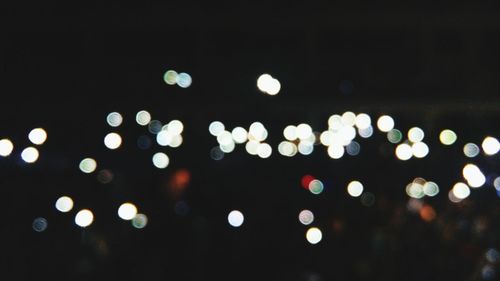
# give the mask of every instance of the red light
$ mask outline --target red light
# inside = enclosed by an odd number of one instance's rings
[[[309,190],[309,185],[311,181],[315,180],[315,178],[313,176],[309,175],[304,175],[301,180],[301,184],[304,189]]]

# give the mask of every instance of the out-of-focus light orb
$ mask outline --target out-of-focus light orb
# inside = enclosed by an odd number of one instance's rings
[[[222,131],[217,137],[217,142],[221,145],[228,145],[232,143],[234,143],[232,136],[232,134],[228,131]]]
[[[472,164],[468,164],[463,168],[462,173],[467,182],[470,187],[477,188],[483,186],[486,182],[486,178],[479,168],[476,165]]]
[[[377,125],[378,129],[382,132],[387,132],[391,131],[394,127],[395,123],[394,124],[394,119],[390,116],[386,115],[382,115],[384,116],[379,117],[377,121]]]
[[[317,195],[323,192],[324,188],[324,186],[322,182],[320,180],[314,179],[309,183],[308,188],[310,192]]]
[[[500,191],[500,177],[497,177],[493,182],[493,184],[496,190]]]
[[[362,205],[366,206],[367,207],[372,207],[375,203],[375,201],[376,199],[374,194],[370,192],[364,192],[361,196],[360,200]]]
[[[323,145],[328,146],[332,145],[332,144],[335,140],[335,134],[331,131],[325,131],[320,134],[320,141]]]
[[[298,138],[297,131],[297,127],[292,125],[288,125],[284,130],[283,133],[284,137],[289,141],[294,141]]]
[[[408,132],[408,138],[411,142],[415,143],[420,142],[424,139],[424,133],[422,129],[418,127],[412,127]]]
[[[300,139],[305,139],[309,138],[312,133],[312,129],[308,124],[302,123],[297,126],[297,137]]]
[[[182,122],[178,120],[173,120],[168,123],[168,130],[171,134],[176,135],[178,135],[182,133],[184,129],[184,126]]]
[[[307,241],[311,244],[315,244],[319,243],[322,239],[322,233],[320,229],[316,227],[311,227],[313,228],[309,228],[306,233],[306,237]]]
[[[157,134],[161,131],[163,127],[161,121],[157,120],[152,120],[148,125],[148,131],[152,134]]]
[[[33,147],[28,147],[23,150],[21,154],[21,158],[27,163],[33,163],[37,161],[39,157],[39,153],[37,149]]]
[[[329,129],[334,130],[338,130],[343,126],[342,121],[342,119],[340,115],[336,114],[329,116],[328,123]]]
[[[268,133],[263,124],[259,122],[254,122],[250,125],[249,129],[249,133],[248,135],[249,139],[250,139],[258,141],[263,141],[267,138],[268,134]]]
[[[120,206],[118,209],[118,215],[121,219],[126,220],[132,220],[137,214],[137,207],[133,204],[128,202],[120,205]]]
[[[177,82],[178,73],[176,71],[172,70],[167,70],[169,71],[166,71],[163,77],[166,84],[171,85],[175,85]]]
[[[314,220],[314,214],[309,210],[302,210],[299,214],[299,219],[300,223],[304,225],[308,225],[312,223]]]
[[[94,219],[93,213],[90,210],[86,209],[81,209],[76,215],[74,220],[77,225],[84,228],[87,227],[92,224],[92,223]]]
[[[355,141],[352,141],[350,144],[345,147],[346,153],[352,156],[355,156],[359,154],[361,148],[359,143]]]
[[[213,147],[210,152],[210,157],[214,160],[219,161],[217,160],[222,160],[224,157],[224,153],[225,152],[221,151],[220,147],[216,146],[218,147]]]
[[[244,216],[243,215],[240,211],[236,210],[234,210],[229,213],[227,218],[230,225],[234,227],[239,227],[243,224],[244,220]]]
[[[42,232],[46,230],[48,226],[48,223],[46,219],[41,217],[35,218],[32,224],[32,228],[37,232]]]
[[[357,115],[355,119],[355,124],[358,129],[362,129],[361,130],[369,128],[371,125],[371,119],[369,115],[364,113],[361,113]]]
[[[40,145],[44,143],[45,142],[47,138],[47,134],[45,130],[42,128],[36,128],[32,130],[31,130],[28,136],[29,140],[34,144],[36,145]]]
[[[352,181],[348,184],[347,189],[347,190],[350,196],[355,197],[359,197],[363,192],[364,188],[362,184],[358,181]]]
[[[272,83],[270,83],[269,87],[266,92],[270,95],[277,95],[279,92],[281,88],[281,84],[277,79],[273,78]]]
[[[172,141],[174,136],[167,130],[162,130],[156,135],[156,139],[157,143],[161,146],[169,146]]]
[[[467,143],[464,147],[463,149],[464,155],[470,158],[476,157],[479,154],[480,150],[479,146],[473,143]]]
[[[245,147],[246,151],[251,155],[256,155],[258,154],[257,150],[260,144],[260,143],[254,140],[250,140],[246,143]]]
[[[497,154],[500,150],[500,143],[496,138],[492,137],[489,136],[484,139],[482,143],[482,148],[485,154],[488,155],[492,155]]]
[[[429,147],[423,142],[416,142],[418,143],[413,143],[411,149],[412,147],[412,154],[417,158],[423,158],[427,156],[429,152]]]
[[[236,127],[232,130],[231,134],[234,141],[234,142],[239,144],[244,143],[246,142],[248,138],[248,134],[246,130],[244,128],[240,127]]]
[[[314,146],[311,142],[305,141],[301,141],[298,146],[298,150],[300,154],[305,155],[310,155],[314,150]]]
[[[297,151],[297,147],[294,143],[286,141],[282,141],[278,146],[278,151],[281,155],[289,157],[296,155]]]
[[[413,155],[412,147],[408,144],[406,143],[402,143],[397,146],[395,151],[397,159],[405,161],[411,159]]]
[[[351,127],[355,125],[356,117],[356,115],[352,112],[348,111],[344,113],[343,114],[341,117],[341,121],[344,126],[349,126]]]
[[[462,200],[466,198],[470,195],[470,190],[468,186],[464,183],[458,182],[460,183],[457,183],[453,186],[452,191],[454,196],[459,199]]]
[[[257,85],[258,89],[262,92],[270,95],[274,95],[278,94],[281,88],[281,85],[279,81],[268,74],[262,74],[257,80]]]
[[[97,162],[92,158],[86,158],[82,160],[79,165],[79,169],[84,173],[91,173],[95,171],[97,167]]]
[[[188,88],[192,83],[192,78],[189,74],[182,72],[177,75],[177,77],[176,82],[178,86],[179,86],[182,88]]]
[[[401,142],[403,136],[401,131],[397,129],[391,129],[387,134],[387,138],[389,141],[390,142],[394,144]]]
[[[123,121],[123,118],[121,114],[117,112],[112,112],[107,115],[106,120],[109,126],[113,127],[117,127],[121,125]]]
[[[423,185],[423,191],[426,196],[430,196],[431,197],[436,196],[439,192],[439,187],[435,182],[429,181]]]
[[[0,156],[5,157],[9,156],[12,152],[14,148],[14,146],[12,142],[8,139],[4,139],[0,140]]]
[[[338,133],[342,140],[343,141],[343,145],[345,145],[349,144],[351,140],[353,140],[356,136],[356,130],[351,126],[345,126],[341,128]]]
[[[442,131],[441,132],[439,136],[440,142],[444,145],[451,145],[456,142],[457,138],[457,136],[455,132],[451,130],[447,129],[446,129]]]
[[[142,214],[138,214],[132,219],[132,223],[133,227],[138,228],[136,229],[141,229],[145,227],[146,227],[147,223],[148,223],[148,219],[146,215]]]
[[[162,169],[166,168],[169,164],[169,158],[165,153],[161,152],[158,152],[154,154],[152,158],[152,161],[155,167]]]
[[[449,200],[454,203],[458,203],[462,201],[464,199],[461,199],[457,198],[454,194],[453,189],[451,189],[450,191],[449,189],[448,196]]]
[[[489,248],[485,254],[485,256],[488,262],[493,263],[495,263],[499,261],[500,259],[500,252],[493,248]]]
[[[219,121],[212,121],[209,126],[209,130],[210,134],[217,137],[220,134],[225,131],[225,127],[223,123]]]
[[[114,132],[106,135],[104,139],[104,143],[106,147],[113,150],[118,148],[120,147],[122,143],[122,139],[120,135],[118,133],[114,133]]]
[[[136,115],[136,120],[137,124],[138,124],[142,126],[147,126],[151,120],[151,115],[149,112],[145,110],[140,110]]]
[[[406,192],[408,196],[412,198],[419,199],[425,196],[425,194],[423,190],[424,185],[424,181],[419,181],[419,178],[418,178],[413,181],[413,182],[408,184],[406,187]]]
[[[233,152],[235,148],[235,144],[234,141],[230,140],[232,141],[226,144],[220,144],[220,146],[219,146],[222,152],[223,151],[225,153],[229,153]]]
[[[61,212],[68,212],[72,210],[74,204],[72,199],[70,197],[66,196],[61,196],[63,197],[58,198],[55,204],[56,209]]]
[[[257,148],[257,153],[259,157],[264,158],[268,158],[270,157],[272,153],[272,149],[270,145],[266,143],[261,143]]]
[[[182,135],[175,135],[172,139],[169,144],[170,147],[176,148],[180,146],[183,142],[183,138]]]
[[[334,144],[330,146],[329,146],[327,150],[329,156],[333,159],[340,159],[344,154],[345,149],[344,148],[342,145]]]
[[[373,134],[373,128],[372,126],[368,126],[367,128],[362,129],[358,129],[358,134],[363,138],[368,138],[372,136]]]

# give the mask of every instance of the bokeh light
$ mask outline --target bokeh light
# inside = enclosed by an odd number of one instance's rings
[[[423,185],[423,191],[425,195],[431,197],[436,196],[439,192],[439,187],[435,182],[429,181]]]
[[[163,126],[161,121],[157,120],[151,120],[148,125],[148,131],[152,134],[157,134],[162,130]]]
[[[109,126],[113,127],[117,127],[121,125],[123,121],[123,118],[121,114],[117,112],[112,112],[108,114],[106,120]]]
[[[497,154],[500,150],[500,143],[496,138],[492,137],[487,137],[483,140],[482,144],[482,148],[485,154],[488,155],[493,155]]]
[[[146,215],[142,214],[137,214],[132,220],[131,222],[134,228],[140,229],[145,228],[148,223],[148,218]]]
[[[76,215],[74,220],[77,225],[83,228],[90,226],[93,223],[94,217],[93,213],[90,210],[86,209],[81,209]]]
[[[373,134],[373,127],[371,126],[366,127],[368,128],[358,129],[358,133],[360,136],[360,137],[364,138],[368,138],[372,136]]]
[[[182,133],[184,129],[184,126],[182,122],[178,120],[173,120],[169,122],[167,126],[168,126],[167,129],[170,133],[174,135],[178,135]]]
[[[298,138],[297,131],[297,127],[292,125],[288,125],[284,130],[283,133],[284,137],[289,141],[294,141]]]
[[[158,152],[153,155],[152,160],[153,163],[156,168],[162,169],[166,168],[169,164],[170,161],[168,156],[164,153],[162,152]]]
[[[476,157],[480,152],[480,147],[473,143],[468,143],[464,145],[463,151],[465,156],[471,158]]]
[[[8,139],[4,139],[0,140],[0,156],[5,157],[9,156],[12,152],[14,148],[14,146],[12,142]]]
[[[225,131],[225,127],[223,123],[219,121],[212,121],[209,126],[209,130],[210,134],[217,137],[220,134]]]
[[[46,219],[42,217],[37,217],[39,218],[35,218],[32,224],[32,227],[34,231],[38,232],[42,232],[46,230],[48,226],[48,223]]]
[[[28,147],[24,149],[21,154],[21,158],[27,163],[33,163],[37,161],[39,157],[39,153],[37,149],[33,147]]]
[[[272,149],[270,145],[266,143],[262,143],[258,145],[257,149],[257,153],[259,157],[264,158],[268,158],[270,157],[272,153]]]
[[[367,129],[370,127],[371,127],[371,119],[369,115],[365,113],[361,113],[357,115],[355,119],[355,124],[357,128],[362,130]]]
[[[462,200],[466,198],[470,195],[470,190],[468,186],[464,183],[461,182],[457,183],[453,186],[452,191],[454,196],[459,199]]]
[[[363,186],[359,181],[352,181],[348,184],[347,189],[347,190],[350,196],[355,197],[359,197],[363,192],[364,187]]]
[[[486,181],[486,178],[479,168],[476,165],[472,164],[466,164],[462,171],[463,176],[467,181],[467,182],[470,187],[476,188],[480,187],[484,185]]]
[[[378,129],[382,132],[387,132],[391,131],[394,127],[395,123],[392,117],[387,115],[384,115],[378,118],[377,125]]]
[[[412,127],[408,132],[408,140],[414,143],[421,142],[424,138],[424,133],[422,129],[418,127]]]
[[[32,130],[31,130],[28,136],[29,140],[34,144],[36,145],[40,145],[44,143],[45,142],[47,138],[47,134],[45,130],[42,128],[36,128]]]
[[[405,161],[411,159],[413,155],[412,147],[408,144],[406,143],[402,143],[397,146],[395,152],[398,159],[401,160]]]
[[[500,191],[500,176],[498,177],[496,177],[493,182],[493,184],[496,190]]]
[[[397,129],[391,129],[387,134],[387,138],[391,143],[396,144],[400,142],[401,142],[403,136],[401,131]]]
[[[145,110],[140,110],[136,115],[136,120],[137,124],[138,124],[142,126],[147,126],[151,120],[151,115],[149,112]]]
[[[314,194],[319,194],[323,192],[324,186],[322,182],[319,180],[315,179],[311,181],[310,182],[308,186],[309,191]]]
[[[192,82],[192,78],[189,74],[182,72],[177,75],[176,80],[177,85],[182,88],[187,88],[191,86]]]
[[[120,205],[118,209],[118,215],[121,219],[126,220],[132,220],[137,214],[137,207],[133,204],[128,202]]]
[[[59,211],[64,213],[72,210],[74,204],[72,199],[70,197],[66,196],[61,196],[63,197],[58,198],[55,204],[56,209]]]
[[[314,214],[309,210],[302,210],[299,214],[299,219],[300,223],[304,225],[308,225],[314,222]]]
[[[229,224],[234,227],[239,227],[243,224],[244,220],[244,216],[243,215],[240,211],[236,210],[232,210],[228,215],[227,219]]]
[[[411,149],[412,147],[412,154],[417,158],[423,158],[427,156],[429,152],[429,148],[426,143],[420,142],[416,142],[418,143],[413,143]]]
[[[309,228],[306,233],[306,237],[307,241],[311,244],[315,244],[319,243],[322,239],[322,233],[320,229],[316,227],[311,227],[313,228]]]
[[[257,86],[260,91],[269,95],[274,95],[278,94],[281,88],[281,85],[279,81],[268,74],[261,74],[257,80]]]
[[[286,141],[282,141],[278,146],[278,151],[281,155],[289,157],[295,156],[298,150],[297,147],[294,143]]]
[[[107,134],[104,139],[104,143],[106,147],[113,150],[118,148],[120,147],[122,143],[122,139],[120,135],[117,133],[112,132],[112,133]]]
[[[359,143],[355,141],[351,141],[345,148],[346,153],[352,156],[355,156],[359,154],[361,148]]]
[[[342,145],[336,144],[332,144],[334,145],[329,146],[327,150],[329,156],[333,159],[340,159],[344,154],[345,149],[344,148]]]
[[[169,71],[166,71],[163,77],[164,80],[166,84],[171,85],[175,85],[177,82],[178,73],[176,71],[172,70],[167,70]]]
[[[455,132],[449,129],[442,130],[439,136],[440,142],[444,145],[451,145],[455,143],[457,139],[457,136]]]
[[[235,143],[239,144],[244,143],[246,142],[248,138],[248,134],[247,132],[244,128],[240,127],[235,127],[231,132],[232,137]]]
[[[79,169],[84,173],[91,173],[95,171],[97,167],[97,162],[92,158],[86,158],[82,160],[79,165]]]
[[[263,141],[267,138],[268,134],[268,133],[264,126],[261,122],[254,122],[250,125],[249,129],[248,138],[257,141]]]

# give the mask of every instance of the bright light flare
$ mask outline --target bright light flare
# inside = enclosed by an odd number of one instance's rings
[[[454,196],[459,199],[462,200],[466,198],[470,195],[470,190],[468,186],[464,183],[458,182],[460,183],[457,183],[453,186],[452,191]]]
[[[5,157],[9,156],[12,152],[14,148],[14,146],[12,142],[8,139],[4,139],[0,140],[0,156]]]
[[[93,214],[90,210],[86,209],[81,209],[76,215],[74,220],[77,225],[83,228],[87,227],[91,225],[94,219],[94,215]]]
[[[359,197],[363,192],[364,188],[362,184],[358,181],[352,181],[348,184],[347,189],[347,190],[350,196],[355,197]]]
[[[439,136],[440,141],[443,145],[447,145],[447,146],[451,145],[455,143],[457,139],[457,136],[455,132],[449,129],[442,130]]]
[[[500,150],[500,143],[496,138],[492,137],[488,136],[490,137],[487,137],[483,140],[482,145],[483,150],[486,155],[493,155],[497,154]]]
[[[147,126],[151,120],[151,115],[148,111],[144,110],[140,111],[136,114],[136,120],[137,124],[141,125],[142,126]]]
[[[47,139],[47,135],[46,131],[42,128],[36,128],[32,130],[31,130],[28,136],[29,140],[34,144],[36,145],[40,145],[44,143]]]
[[[396,155],[396,157],[400,160],[406,161],[412,158],[413,154],[413,152],[412,148],[409,144],[405,143],[402,143],[397,146],[395,151]]]
[[[155,153],[152,158],[153,165],[157,168],[162,169],[166,168],[169,164],[169,158],[166,154],[162,152],[157,152],[159,153]]]
[[[106,120],[109,126],[113,127],[117,127],[121,125],[123,121],[123,118],[121,114],[117,112],[112,112],[108,114]]]
[[[39,157],[39,153],[37,149],[33,147],[28,147],[23,150],[21,154],[21,158],[27,163],[33,163],[37,161]]]
[[[391,131],[394,127],[395,123],[393,118],[392,117],[387,115],[384,115],[378,118],[377,125],[378,129],[382,132],[387,132]]]
[[[322,233],[320,229],[316,227],[313,227],[309,229],[308,230],[306,233],[306,237],[307,241],[311,244],[315,244],[319,243],[322,239]]]
[[[232,210],[228,215],[227,219],[229,224],[234,227],[239,227],[243,224],[244,220],[244,216],[243,215],[240,211],[236,210]]]
[[[137,214],[137,207],[133,204],[128,202],[120,205],[120,206],[118,209],[118,215],[121,219],[126,220],[132,220]]]
[[[118,148],[120,147],[122,143],[122,139],[120,135],[118,133],[114,133],[114,132],[106,135],[104,139],[104,143],[106,147],[113,150]]]
[[[299,220],[301,224],[305,225],[309,225],[314,222],[314,214],[309,210],[302,210],[299,214]]]
[[[92,158],[86,158],[82,160],[79,165],[79,169],[84,173],[91,173],[95,171],[97,167],[97,162]]]
[[[66,196],[61,196],[63,197],[58,198],[55,204],[56,209],[61,212],[65,213],[71,211],[73,207],[74,204],[72,199],[70,197]]]

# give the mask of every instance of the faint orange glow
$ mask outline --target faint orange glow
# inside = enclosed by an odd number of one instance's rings
[[[436,217],[436,213],[433,207],[429,205],[424,205],[420,210],[420,216],[424,221],[429,222],[433,221]]]
[[[191,176],[189,171],[185,169],[181,169],[179,170],[178,170],[171,176],[167,186],[169,192],[173,198],[178,198],[186,188],[189,184],[191,179]]]
[[[304,189],[309,190],[309,184],[314,180],[316,179],[313,176],[309,175],[304,175],[301,180],[301,184]]]

